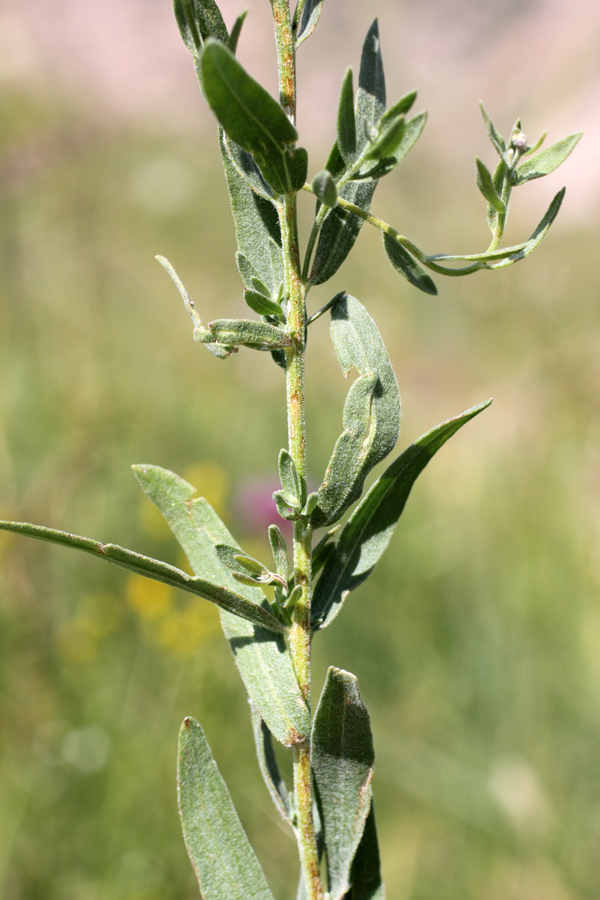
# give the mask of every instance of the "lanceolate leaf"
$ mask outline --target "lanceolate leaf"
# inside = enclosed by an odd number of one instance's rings
[[[260,770],[275,806],[284,820],[291,826],[293,816],[288,789],[279,769],[275,755],[270,731],[255,708],[251,706],[251,715],[256,751]]]
[[[221,622],[249,696],[276,739],[287,747],[306,739],[310,730],[310,715],[297,683],[290,656],[283,638],[264,629],[256,628],[239,618],[221,611]],[[205,578],[218,579],[220,583],[258,604],[267,602],[262,589],[239,584],[228,569],[219,562],[215,549],[217,544],[238,545],[216,513],[204,498],[195,498],[195,489],[177,475],[159,467],[146,465],[133,467],[135,474],[145,492],[162,512],[189,560],[194,571]]]
[[[228,789],[217,767],[201,727],[194,719],[187,717],[180,729],[178,765],[178,788],[179,808],[185,842],[204,900],[274,900],[262,869],[250,844],[232,802]]]
[[[344,897],[344,900],[385,900],[385,892],[381,876],[379,850],[373,802],[371,799],[371,805],[360,843],[353,861],[350,876],[351,887]]]
[[[374,763],[373,743],[368,712],[360,696],[357,679],[352,674],[330,666],[315,716],[312,733],[312,765],[322,821],[327,867],[330,900],[341,900],[350,888],[350,870],[362,836],[371,803],[371,785]]]
[[[350,389],[344,408],[344,431],[337,442],[327,468],[324,480],[318,492],[318,505],[311,518],[312,524],[317,527],[334,523],[341,517],[350,504],[359,497],[367,473],[394,448],[399,433],[400,399],[397,382],[386,350],[376,325],[360,302],[350,295],[342,295],[331,309],[331,334],[335,350],[344,374],[356,367],[361,376]]]
[[[581,132],[567,136],[545,150],[528,159],[517,167],[513,180],[516,185],[550,174],[565,161],[581,138]]]
[[[228,140],[220,128],[220,140],[222,156],[229,192],[239,250],[253,267],[259,277],[268,287],[271,293],[276,296],[284,277],[283,263],[281,253],[281,237],[278,216],[274,205],[266,193],[257,189],[259,185],[264,183],[256,166],[250,155]]]
[[[336,273],[347,257],[355,243],[363,223],[363,219],[343,209],[337,207],[330,211],[321,229],[310,277],[311,285],[323,284]],[[350,182],[340,192],[341,197],[366,211],[369,210],[377,182]]]
[[[384,233],[383,236],[384,247],[389,260],[395,270],[404,276],[413,285],[428,294],[437,295],[437,289],[432,279],[403,246],[389,234]]]
[[[421,437],[398,457],[372,486],[341,530],[335,550],[329,556],[314,591],[312,609],[314,628],[322,628],[329,624],[337,614],[349,592],[364,582],[388,546],[416,478],[444,443],[464,425],[490,405],[489,400],[438,426]]]
[[[368,140],[367,134],[369,129],[375,125],[384,113],[386,104],[386,93],[383,63],[381,54],[378,22],[376,18],[368,31],[362,50],[356,105],[357,137],[358,149],[362,150]]]
[[[285,633],[285,628],[265,609],[244,597],[234,590],[230,590],[217,583],[198,577],[194,577],[164,562],[137,553],[113,544],[105,544],[69,533],[31,524],[0,521],[0,529],[80,550],[146,577],[159,581],[209,600],[236,617],[242,617],[252,623],[277,634]]]
[[[478,157],[476,160],[476,166],[477,170],[476,181],[478,187],[484,197],[488,202],[497,212],[504,213],[506,209],[505,204],[496,192],[491,174],[487,168]]]
[[[557,216],[563,201],[566,189],[562,188],[554,197],[545,215],[529,239],[522,248],[512,255],[493,264],[489,265],[489,268],[497,269],[505,267],[514,263],[528,256],[542,241]]]
[[[345,163],[349,166],[355,161],[357,144],[352,69],[348,68],[345,73],[340,94],[337,119],[337,146]]]
[[[294,22],[296,25],[296,48],[311,35],[318,23],[321,13],[323,4],[323,0],[305,0],[303,11],[299,23],[297,19],[297,14],[294,15]]]
[[[210,36],[224,43],[228,42],[229,35],[220,11],[214,0],[174,0],[173,6],[176,20],[183,40],[190,52],[196,55],[199,49],[198,44],[199,37],[200,46]]]
[[[232,140],[252,155],[268,184],[279,194],[300,189],[304,183],[306,174],[306,151],[290,149],[298,137],[296,130],[277,101],[256,81],[245,70],[225,45],[209,38],[205,44],[200,61],[202,84],[207,101],[224,130]]]
[[[490,140],[494,146],[500,158],[506,162],[505,156],[507,149],[505,140],[495,127],[490,118],[482,102],[480,100],[480,108]]]

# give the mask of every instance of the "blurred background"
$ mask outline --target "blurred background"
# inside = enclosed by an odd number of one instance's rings
[[[374,14],[379,15],[390,103],[414,86],[430,116],[428,128],[404,165],[380,184],[372,208],[428,252],[479,252],[488,245],[485,204],[475,185],[473,157],[495,164],[476,103],[481,98],[505,135],[518,114],[530,139],[548,128],[550,142],[583,128],[585,137],[561,170],[516,192],[508,239],[511,244],[530,235],[559,187],[569,186],[560,217],[538,252],[517,267],[464,279],[438,279],[439,297],[420,295],[389,268],[377,233],[362,231],[354,254],[329,285],[310,293],[311,312],[342,288],[365,302],[380,327],[398,376],[404,406],[400,449],[440,422],[493,395],[494,405],[453,439],[419,479],[385,561],[315,643],[315,695],[330,663],[354,671],[371,714],[378,760],[374,785],[387,894],[394,900],[593,900],[600,896],[600,459],[599,200],[600,10],[589,0],[377,0],[326,0],[320,27],[299,52],[300,132],[314,173],[322,167],[333,138],[338,90],[347,64],[358,70],[362,40]],[[192,341],[190,320],[154,253],[170,257],[204,317],[245,315],[213,119],[203,104],[189,55],[178,37],[168,0],[3,0],[0,4],[0,517],[32,521],[110,541],[184,565],[174,541],[130,473],[130,463],[162,464],[184,476],[213,503],[248,551],[263,554],[278,451],[286,441],[283,377],[267,355],[243,351],[222,363]],[[2,534],[0,538],[0,896],[5,900],[188,900],[198,893],[180,835],[175,796],[175,755],[179,722],[188,714],[200,719],[278,900],[295,896],[296,848],[279,823],[256,767],[245,695],[212,607],[73,553]],[[323,321],[310,330],[308,404],[311,478],[317,486],[338,433],[346,389]],[[271,90],[276,87],[269,4],[252,1],[240,45],[240,58]],[[224,17],[230,26],[241,6],[222,0]]]

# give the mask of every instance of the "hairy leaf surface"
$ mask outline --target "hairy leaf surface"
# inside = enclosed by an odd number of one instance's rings
[[[374,749],[368,712],[361,698],[356,677],[341,669],[330,667],[315,715],[312,733],[312,765],[322,821],[328,876],[328,884],[331,900],[341,900],[350,887],[350,870],[362,836],[371,803],[371,785],[374,763]]]
[[[330,553],[314,591],[312,609],[314,628],[322,628],[329,624],[337,614],[349,592],[364,582],[388,546],[416,478],[446,441],[464,425],[490,405],[489,400],[439,425],[421,437],[399,456],[373,485],[342,528],[334,551]]]
[[[93,540],[50,528],[31,524],[0,521],[0,529],[60,545],[80,550],[135,573],[196,595],[212,602],[227,612],[276,634],[280,634],[286,630],[268,611],[256,603],[243,596],[235,589],[231,590],[223,586],[222,580],[214,581],[199,577],[194,577],[165,562],[151,558],[111,543],[104,544]]]
[[[221,623],[235,657],[236,663],[249,696],[276,739],[287,747],[305,739],[310,731],[310,714],[300,691],[284,639],[264,629],[257,628],[237,617],[221,611]],[[194,571],[205,577],[218,578],[221,583],[237,591],[252,602],[264,603],[266,599],[262,589],[239,584],[228,569],[219,562],[215,549],[217,544],[238,545],[215,511],[203,497],[194,499],[196,492],[192,486],[175,474],[157,466],[135,466],[134,472],[145,492],[161,511],[187,556]]]
[[[178,790],[179,808],[185,842],[204,900],[273,900],[265,875],[251,846],[235,809],[226,785],[217,767],[202,729],[198,722],[188,716],[180,729],[178,763]]]
[[[312,524],[317,527],[331,524],[338,520],[351,503],[359,497],[368,472],[393,449],[399,435],[400,399],[397,381],[386,350],[376,325],[363,306],[356,298],[343,293],[331,309],[331,334],[336,354],[345,375],[354,367],[361,375],[350,389],[344,408],[344,431],[337,441],[322,484],[318,492],[318,505],[312,515]]]

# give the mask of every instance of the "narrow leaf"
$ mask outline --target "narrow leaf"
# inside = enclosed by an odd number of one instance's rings
[[[356,135],[356,126],[354,106],[354,97],[352,69],[348,67],[343,79],[338,108],[337,123],[337,146],[345,164],[349,166],[355,161],[357,148]]]
[[[260,278],[268,287],[271,295],[276,295],[284,278],[283,263],[281,252],[281,235],[277,211],[272,201],[267,194],[258,189],[262,179],[258,170],[251,156],[228,139],[220,128],[220,140],[222,156],[233,214],[238,248],[252,266]]]
[[[197,342],[210,345],[214,344],[225,349],[228,356],[237,346],[243,346],[260,351],[270,351],[290,347],[292,342],[288,334],[280,328],[262,321],[229,319],[219,319],[209,323],[207,328],[199,326],[194,329],[194,338]]]
[[[228,42],[229,35],[220,11],[214,0],[174,0],[173,6],[176,20],[183,40],[190,52],[196,55],[204,42],[208,37],[212,37],[222,42]]]
[[[566,189],[564,187],[556,194],[543,218],[527,242],[517,252],[502,260],[489,266],[494,269],[502,268],[512,264],[528,256],[541,242],[547,233],[558,214],[563,201]]]
[[[248,11],[244,9],[237,17],[234,24],[227,42],[227,46],[234,55],[237,51],[237,47],[242,28]]]
[[[421,437],[401,454],[372,486],[341,530],[336,547],[327,560],[313,594],[313,620],[315,629],[326,627],[337,614],[349,592],[365,581],[388,546],[414,483],[427,464],[448,439],[464,425],[490,405],[489,400],[439,425]]]
[[[284,537],[277,525],[270,525],[268,530],[269,538],[277,573],[284,578],[287,578],[289,565],[287,545]]]
[[[312,766],[322,820],[327,866],[329,895],[332,900],[341,900],[350,888],[350,870],[362,836],[371,803],[370,787],[373,773],[374,757],[373,743],[368,712],[361,698],[356,677],[343,670],[330,667],[315,715],[312,733]]]
[[[488,202],[497,212],[503,213],[507,210],[505,204],[496,192],[493,181],[492,175],[482,161],[476,157],[476,169],[477,167],[476,180],[477,186],[484,197]]]
[[[404,95],[383,114],[380,121],[382,125],[386,124],[402,115],[406,115],[413,106],[417,96],[417,90],[413,90]]]
[[[489,138],[501,158],[506,162],[505,158],[507,149],[505,140],[495,127],[492,122],[484,106],[481,100],[479,104]]]
[[[581,132],[568,136],[530,158],[517,167],[513,180],[514,184],[518,185],[549,174],[559,167],[568,157],[582,136]]]
[[[204,900],[273,900],[266,878],[236,812],[227,787],[217,767],[201,727],[194,719],[187,717],[180,729],[178,763],[178,792],[179,808],[185,842]]]
[[[276,808],[284,820],[291,826],[293,818],[289,792],[285,781],[281,775],[274,752],[271,733],[262,719],[259,712],[251,705],[251,714],[253,731],[258,762],[261,773]]]
[[[374,126],[385,112],[386,98],[385,78],[381,53],[379,32],[377,19],[375,19],[368,32],[363,46],[359,74],[359,82],[356,101],[356,111],[358,148],[361,152],[368,140],[369,129]]]
[[[276,635],[266,629],[256,629],[242,619],[221,611],[221,623],[232,650],[248,695],[277,740],[285,746],[291,746],[306,739],[310,731],[310,716],[295,675],[288,650],[282,636]],[[160,509],[188,558],[193,569],[199,576],[219,582],[257,604],[266,603],[266,598],[261,588],[239,585],[229,570],[219,562],[215,549],[216,544],[238,545],[210,504],[203,498],[195,498],[196,491],[192,486],[175,474],[159,467],[146,465],[133,467],[140,484],[152,502]]]
[[[407,279],[413,285],[429,295],[437,295],[437,289],[432,279],[403,246],[389,234],[383,233],[383,241],[386,254],[393,268]]]
[[[377,138],[370,143],[364,153],[365,160],[375,160],[379,161],[393,156],[398,149],[404,136],[405,130],[405,120],[402,115],[380,129]]]
[[[300,477],[293,459],[287,450],[283,449],[279,453],[278,466],[279,475],[281,482],[283,492],[292,502],[294,506],[302,507],[306,500],[306,486],[304,480]]]
[[[427,112],[422,112],[406,121],[402,140],[394,153],[389,157],[380,161],[374,165],[369,162],[362,166],[358,177],[362,180],[376,180],[392,171],[406,156],[420,137],[427,121]]]
[[[244,300],[248,307],[259,315],[275,317],[281,320],[283,316],[281,307],[278,303],[255,290],[247,290],[244,291]],[[272,350],[272,347],[267,348]]]
[[[355,243],[363,223],[363,219],[338,206],[330,211],[321,229],[310,276],[311,285],[323,284],[335,274],[346,259]],[[350,182],[339,192],[342,198],[358,206],[365,211],[369,210],[377,181],[369,182]]]
[[[299,152],[290,149],[297,139],[298,133],[277,101],[256,81],[245,70],[225,45],[209,38],[205,44],[200,61],[202,84],[207,101],[227,135],[236,143],[252,155],[267,183],[279,194],[297,189],[298,173],[294,164],[294,155]]]
[[[281,578],[270,571],[265,565],[249,555],[240,552],[239,548],[225,544],[216,544],[215,551],[220,562],[231,571],[235,579],[243,584],[255,585],[270,584],[274,582],[282,582]]]
[[[373,802],[371,799],[371,805],[360,843],[353,861],[350,876],[351,886],[349,891],[345,894],[344,900],[385,900],[385,892],[381,876],[379,850]]]
[[[398,385],[387,352],[375,323],[358,300],[348,295],[342,295],[331,309],[331,335],[337,357],[345,374],[355,367],[361,376],[350,389],[344,408],[344,431],[337,441],[322,484],[318,491],[319,503],[311,518],[312,524],[317,527],[334,523],[341,517],[350,504],[359,497],[368,472],[393,449],[399,435],[400,399]]]
[[[137,553],[113,544],[105,544],[68,533],[32,524],[0,521],[0,529],[80,550],[135,573],[207,599],[232,614],[277,634],[284,633],[286,629],[267,610],[219,584],[198,577],[194,577],[164,562]]]
[[[321,13],[323,4],[323,0],[305,0],[300,21],[299,23],[296,12],[294,16],[294,24],[296,27],[296,49],[312,34],[318,23]]]

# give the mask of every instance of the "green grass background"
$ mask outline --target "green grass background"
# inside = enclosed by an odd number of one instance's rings
[[[558,228],[530,260],[505,272],[441,281],[438,299],[412,291],[387,265],[377,235],[363,230],[354,256],[330,285],[309,297],[312,311],[341,287],[357,294],[379,323],[398,376],[403,402],[402,448],[435,424],[493,395],[494,405],[450,442],[419,480],[388,554],[369,581],[351,596],[338,620],[315,641],[315,694],[330,663],[356,673],[372,719],[378,757],[375,790],[385,880],[391,900],[596,900],[600,895],[600,744],[599,363],[597,233],[583,225]],[[44,523],[182,563],[177,547],[131,476],[130,463],[165,465],[188,478],[210,498],[251,553],[266,542],[239,513],[240,496],[272,479],[285,434],[283,375],[266,355],[243,351],[223,363],[192,342],[190,322],[173,287],[152,256],[161,252],[174,262],[204,318],[245,315],[215,137],[135,126],[103,129],[62,99],[10,87],[0,96],[4,169],[0,239],[0,516]],[[278,900],[295,895],[295,847],[280,825],[255,764],[245,695],[212,608],[68,552],[3,534],[0,538],[0,896],[6,900],[184,900],[198,895],[181,840],[175,801],[175,752],[179,723],[188,713],[200,719]],[[484,207],[471,181],[449,183],[430,151],[419,162],[418,153],[380,187],[373,208],[426,247],[480,250],[485,242]],[[340,426],[345,385],[322,320],[311,329],[307,402],[311,479],[318,484]],[[536,211],[515,218],[521,236],[533,230]],[[23,147],[41,148],[39,158],[20,154]],[[471,153],[484,153],[483,129]]]

